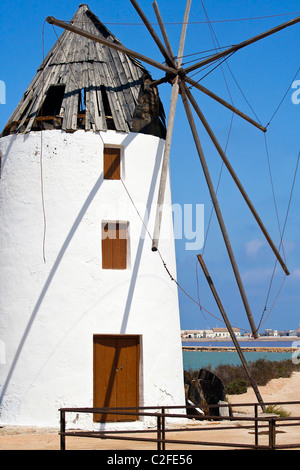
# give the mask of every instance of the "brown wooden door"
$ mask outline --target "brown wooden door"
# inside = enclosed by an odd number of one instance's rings
[[[94,335],[94,407],[139,407],[139,371],[140,343],[139,336],[133,335]],[[109,414],[98,414],[94,416],[94,421],[101,422],[108,421],[133,421],[138,418],[134,416]]]

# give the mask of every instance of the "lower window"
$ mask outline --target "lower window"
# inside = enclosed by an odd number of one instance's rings
[[[127,269],[128,241],[128,223],[115,221],[116,222],[102,222],[102,269]]]

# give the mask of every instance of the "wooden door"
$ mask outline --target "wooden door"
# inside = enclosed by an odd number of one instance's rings
[[[94,335],[94,407],[139,407],[139,370],[140,348],[140,341],[139,336],[133,335]],[[94,421],[98,422],[123,421],[133,421],[139,418],[135,416],[108,414],[94,414]]]

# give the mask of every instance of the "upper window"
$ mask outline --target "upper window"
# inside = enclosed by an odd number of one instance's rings
[[[121,160],[121,149],[112,147],[104,147],[103,162],[103,175],[104,179],[115,180],[121,180],[121,170],[120,166]]]

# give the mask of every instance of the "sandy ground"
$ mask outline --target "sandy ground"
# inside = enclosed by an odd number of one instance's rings
[[[230,449],[228,447],[201,445],[202,446],[188,444],[183,441],[187,440],[220,443],[229,443],[254,444],[254,434],[253,429],[244,429],[240,426],[250,424],[246,420],[235,423],[227,420],[221,423],[221,421],[215,422],[211,421],[199,422],[189,419],[188,431],[182,432],[168,430],[166,434],[167,439],[177,440],[181,443],[166,443],[166,450],[177,450]],[[0,430],[0,450],[60,450],[60,437],[57,429],[49,430],[30,428],[20,428],[12,426],[2,426]],[[156,450],[156,443],[149,442],[124,441],[79,437],[66,437],[66,450],[105,450],[109,451],[120,450]],[[275,379],[271,381],[265,387],[258,387],[264,402],[271,402],[300,401],[300,372],[294,372],[290,379]],[[299,417],[298,426],[284,426],[277,429],[276,434],[276,444],[299,444],[300,450],[300,404],[298,405],[280,405],[283,409],[290,413],[290,416]],[[257,403],[256,397],[252,389],[248,389],[246,394],[229,396],[228,399],[231,404],[246,403]],[[243,408],[233,406],[234,411],[240,418],[253,416],[253,408],[248,406]],[[259,444],[268,445],[268,435],[267,428],[259,428]],[[223,430],[218,428],[226,425],[229,429]],[[147,435],[155,438],[157,434],[153,433]],[[195,430],[195,426],[200,429]]]
[[[273,402],[300,401],[300,372],[294,372],[291,378],[288,379],[282,378],[271,380],[266,386],[258,387],[261,396],[264,402]],[[248,388],[247,393],[240,395],[234,395],[228,396],[228,401],[231,403],[253,403],[258,401],[252,388]],[[300,417],[300,404],[295,405],[281,405],[280,407],[287,411],[291,416]],[[250,412],[250,407],[240,408],[239,407],[234,409],[236,410]]]

